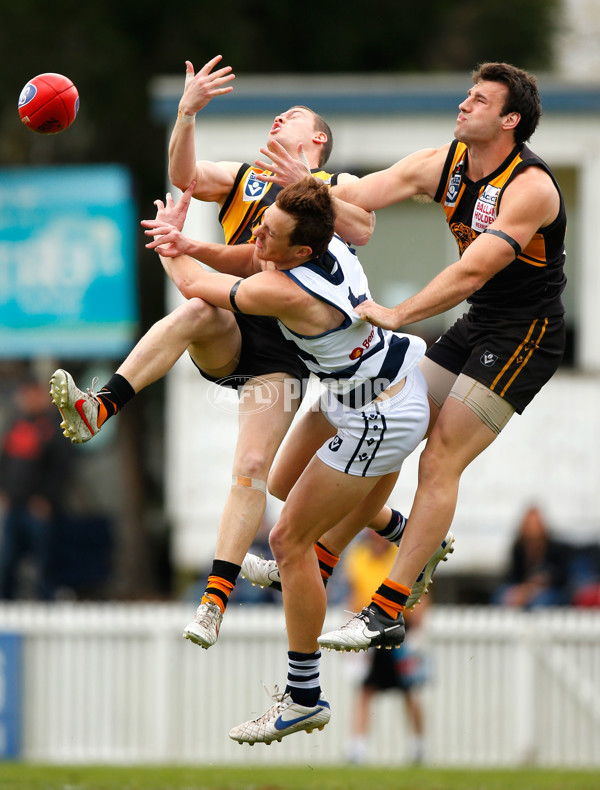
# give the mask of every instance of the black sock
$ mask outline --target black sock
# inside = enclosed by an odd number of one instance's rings
[[[225,560],[213,559],[211,570],[211,575],[220,576],[235,585],[242,566]]]
[[[101,399],[107,411],[107,418],[116,414],[136,395],[135,391],[126,379],[116,372],[97,394],[97,397]]]

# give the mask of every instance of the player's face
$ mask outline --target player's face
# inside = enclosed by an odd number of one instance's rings
[[[258,256],[261,260],[270,261],[280,270],[297,264],[295,253],[298,249],[298,245],[290,245],[289,238],[295,227],[295,220],[275,204],[265,210],[262,224],[254,231],[255,241]]]
[[[315,129],[315,120],[313,115],[309,110],[299,107],[293,107],[275,118],[269,134],[269,140],[275,139],[285,148],[295,153],[297,144],[301,141],[305,148],[309,145],[317,133]]]
[[[503,120],[507,117],[502,112],[508,91],[507,86],[500,82],[482,81],[473,86],[469,91],[467,97],[460,105],[454,135],[456,139],[467,144],[488,142],[493,140],[501,133]]]

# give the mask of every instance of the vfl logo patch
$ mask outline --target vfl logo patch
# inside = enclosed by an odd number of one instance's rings
[[[243,192],[243,202],[254,202],[260,200],[269,184],[261,181],[256,178],[256,174],[252,169],[248,175],[245,182]]]
[[[450,179],[444,205],[449,206],[454,206],[456,202],[458,195],[461,180],[462,170],[462,163],[459,163],[456,167]]]
[[[335,436],[329,444],[328,446],[331,451],[334,452],[338,451],[341,446],[343,442],[343,441],[339,436]]]
[[[480,358],[480,361],[483,366],[488,367],[492,367],[498,359],[498,356],[486,350]]]

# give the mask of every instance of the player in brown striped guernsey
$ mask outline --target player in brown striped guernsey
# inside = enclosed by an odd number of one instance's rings
[[[566,216],[562,193],[548,165],[526,146],[541,117],[541,103],[535,77],[507,63],[484,63],[473,74],[473,85],[460,105],[452,142],[440,148],[421,150],[380,171],[337,189],[336,194],[370,211],[425,193],[442,206],[450,229],[456,239],[460,256],[419,292],[391,309],[367,301],[357,308],[365,320],[392,330],[447,311],[467,299],[469,310],[428,350],[421,366],[428,382],[432,413],[429,437],[420,459],[418,488],[402,541],[389,581],[411,587],[450,526],[456,506],[460,477],[467,466],[492,443],[515,412],[521,413],[558,368],[565,349],[564,310],[561,295],[567,281],[564,275]],[[343,648],[344,636],[362,623],[349,624],[320,638],[320,645]]]

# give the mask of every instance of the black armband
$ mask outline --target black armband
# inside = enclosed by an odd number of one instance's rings
[[[508,243],[512,247],[515,252],[515,257],[519,256],[522,250],[519,244],[510,236],[503,231],[489,228],[487,228],[484,232],[498,237],[502,239]]]
[[[229,297],[230,298],[230,302],[234,312],[241,313],[241,312],[236,303],[236,294],[239,287],[243,279],[240,279],[232,286]]]

